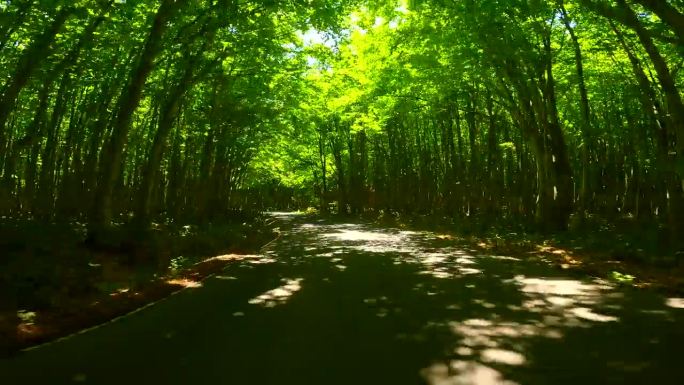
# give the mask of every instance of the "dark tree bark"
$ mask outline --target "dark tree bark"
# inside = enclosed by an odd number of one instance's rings
[[[662,20],[670,26],[674,31],[678,39],[680,47],[684,47],[684,15],[666,0],[632,0],[640,4],[657,15]]]
[[[561,12],[561,18],[571,38],[574,53],[580,99],[581,125],[582,140],[581,157],[582,170],[580,188],[578,210],[581,218],[584,218],[585,212],[589,203],[589,193],[593,187],[589,184],[591,179],[589,175],[591,167],[590,161],[591,157],[591,149],[593,142],[591,131],[591,112],[586,84],[582,50],[574,28],[566,10],[564,6],[563,0],[559,0],[559,5]]]
[[[13,74],[10,81],[2,91],[0,98],[0,149],[4,148],[5,138],[6,132],[5,125],[10,114],[14,108],[19,94],[41,63],[50,55],[51,51],[50,47],[57,35],[72,13],[72,9],[68,7],[63,7],[57,14],[54,19],[46,29],[40,35],[35,37],[32,44],[24,53],[21,57]]]
[[[163,0],[153,19],[152,24],[137,63],[129,75],[129,82],[122,92],[116,110],[116,114],[111,129],[111,134],[102,151],[100,159],[100,172],[94,208],[89,221],[89,225],[91,236],[110,225],[113,216],[112,207],[112,201],[116,180],[120,176],[123,159],[123,150],[128,138],[128,133],[133,115],[139,104],[145,82],[154,65],[154,60],[161,49],[162,36],[167,28],[167,23],[186,0]]]

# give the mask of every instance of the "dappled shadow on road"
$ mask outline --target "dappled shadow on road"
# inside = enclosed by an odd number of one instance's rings
[[[374,228],[358,224],[335,224],[320,222],[299,224],[266,254],[275,259],[276,268],[286,280],[296,279],[297,288],[279,308],[246,310],[247,317],[268,318],[272,324],[287,325],[284,336],[269,336],[270,343],[292,342],[281,346],[283,353],[296,347],[296,353],[287,362],[296,361],[312,375],[316,372],[334,374],[332,378],[315,378],[322,383],[426,383],[430,384],[559,383],[641,383],[658,380],[670,382],[683,373],[673,352],[684,339],[681,328],[684,312],[666,304],[677,301],[619,287],[602,280],[568,275],[565,271],[555,269],[542,260],[520,257],[479,255],[475,251],[461,248],[452,240],[433,233]],[[302,372],[283,369],[277,373],[293,373],[293,383]]]
[[[605,281],[577,276],[553,268],[542,260],[521,257],[481,255],[437,234],[377,228],[363,224],[319,222],[305,223],[302,218],[280,219],[286,221],[281,239],[269,245],[262,257],[239,261],[202,285],[129,320],[93,332],[91,336],[35,352],[35,360],[43,359],[67,377],[79,371],[94,383],[114,383],[125,378],[105,369],[125,365],[135,367],[139,377],[162,383],[296,384],[536,384],[679,383],[684,378],[677,352],[683,341],[684,301],[626,288],[618,288]],[[55,363],[54,357],[64,357],[70,348],[91,354],[89,360]],[[139,345],[119,343],[125,338],[140,339]],[[30,354],[15,363],[30,366]],[[108,354],[98,353],[104,343],[109,348]],[[109,363],[99,362],[110,356]]]

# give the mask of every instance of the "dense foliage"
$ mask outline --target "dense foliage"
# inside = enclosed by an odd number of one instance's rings
[[[663,227],[674,242],[684,233],[684,107],[682,96],[684,53],[684,2],[680,0],[490,0],[392,1],[100,0],[96,1],[0,0],[0,215],[46,220],[86,220],[94,233],[116,221],[148,225],[151,221],[206,222],[236,209],[317,205],[325,210],[335,200],[341,212],[360,213],[368,209],[443,214],[456,218],[509,218],[559,230],[567,228],[573,213],[581,223],[589,214],[612,219],[626,217]]]
[[[388,11],[361,9],[349,16],[347,33],[333,43],[322,44],[330,49],[307,74],[308,89],[296,115],[306,117],[309,141],[300,163],[302,172],[310,172],[320,192],[321,202],[338,200],[342,209],[357,213],[369,208],[424,213],[443,213],[455,218],[503,219],[541,224],[546,229],[566,230],[574,213],[579,225],[591,214],[613,221],[623,217],[642,225],[662,226],[672,242],[682,237],[684,216],[682,195],[684,118],[681,94],[683,54],[682,2],[624,1],[463,1],[401,3]]]
[[[289,77],[301,69],[299,57],[282,43],[295,40],[295,32],[305,25],[331,26],[338,9],[324,2],[295,1],[284,4],[273,2],[177,0],[149,1],[2,1],[0,75],[3,79],[0,103],[0,162],[3,166],[0,209],[4,215],[25,216],[47,220],[88,218],[92,228],[106,227],[116,218],[132,214],[135,221],[146,224],[152,217],[203,221],[225,212],[263,135],[279,126],[280,95],[288,90]]]

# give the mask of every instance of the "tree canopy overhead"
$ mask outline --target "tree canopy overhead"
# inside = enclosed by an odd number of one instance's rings
[[[325,210],[334,200],[341,212],[359,213],[370,209],[442,214],[458,218],[504,218],[540,224],[549,229],[566,229],[572,216],[629,217],[665,226],[674,241],[684,230],[684,110],[682,99],[684,52],[684,3],[680,0],[520,0],[384,1],[102,0],[96,1],[2,0],[0,12],[0,215],[48,220],[85,220],[94,234],[115,222],[210,221],[237,209],[317,205]]]

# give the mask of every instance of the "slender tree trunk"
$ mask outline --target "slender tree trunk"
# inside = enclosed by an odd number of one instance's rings
[[[561,12],[561,18],[570,36],[572,43],[574,52],[576,69],[578,80],[578,86],[580,94],[580,101],[582,144],[580,151],[582,169],[579,198],[578,211],[582,220],[585,215],[589,201],[589,194],[592,188],[589,175],[591,167],[590,161],[591,157],[592,136],[591,133],[591,113],[587,89],[585,80],[582,50],[579,41],[563,3],[563,0],[559,0],[559,4]]]
[[[323,125],[323,128],[319,130],[318,135],[318,142],[319,160],[321,169],[322,187],[320,202],[320,208],[321,212],[326,213],[328,212],[328,204],[327,200],[328,196],[327,175],[327,155],[325,141],[326,143],[326,136],[325,125]]]
[[[52,22],[41,35],[34,38],[32,44],[24,53],[19,60],[17,67],[12,76],[8,84],[2,91],[0,99],[0,149],[4,148],[5,136],[5,125],[10,114],[14,108],[19,94],[44,59],[48,57],[51,52],[50,48],[56,36],[71,14],[73,10],[67,6],[61,9]]]
[[[502,181],[500,177],[500,169],[501,165],[498,142],[498,136],[496,118],[494,111],[493,99],[491,93],[487,91],[487,100],[486,105],[489,122],[487,137],[487,170],[488,176],[487,207],[488,215],[495,216],[498,209],[497,207],[500,203],[501,197],[499,192]]]
[[[151,206],[153,202],[154,186],[158,184],[158,178],[160,171],[162,157],[168,136],[173,126],[173,122],[177,119],[180,103],[183,96],[192,84],[192,77],[193,69],[195,62],[191,61],[185,70],[181,79],[168,96],[161,110],[156,133],[149,153],[148,160],[143,172],[141,188],[139,192],[139,197],[137,209],[135,215],[136,221],[141,225],[145,225],[149,224]]]
[[[671,73],[665,60],[646,29],[641,23],[635,13],[624,0],[617,0],[618,6],[621,12],[619,20],[630,28],[634,30],[651,61],[656,72],[658,80],[668,106],[669,120],[675,139],[675,150],[668,153],[668,162],[667,194],[669,198],[668,210],[669,224],[671,233],[670,240],[680,242],[681,234],[684,229],[684,187],[682,182],[684,171],[676,172],[676,166],[684,163],[684,104],[677,88],[675,80]]]
[[[43,219],[51,219],[54,209],[54,182],[59,132],[64,112],[66,108],[67,88],[70,82],[69,75],[65,73],[58,92],[53,111],[47,129],[47,138],[45,147],[42,156],[42,164],[39,179],[38,202],[37,207],[38,215]]]
[[[551,164],[546,165],[552,167],[553,183],[553,214],[550,218],[551,224],[555,230],[566,230],[568,225],[569,218],[573,210],[572,187],[572,171],[567,147],[558,116],[557,103],[555,91],[555,80],[553,75],[552,64],[550,35],[547,35],[544,43],[546,55],[546,81],[545,88],[543,93],[548,107],[548,119],[543,123],[547,124],[546,129],[546,135],[549,139],[551,152]]]
[[[667,63],[660,53],[647,29],[643,26],[634,12],[624,0],[617,0],[618,8],[613,8],[601,3],[593,3],[589,0],[582,0],[582,2],[606,18],[618,21],[634,31],[653,64],[660,85],[668,105],[668,112],[671,116],[673,133],[677,136],[677,150],[679,154],[684,154],[684,106],[673,76],[668,67]]]
[[[138,62],[131,72],[128,85],[122,92],[116,109],[116,113],[109,139],[103,149],[100,159],[100,174],[95,201],[95,205],[89,221],[90,233],[97,240],[96,233],[110,225],[112,218],[112,201],[116,180],[120,176],[123,159],[123,151],[128,137],[128,133],[133,115],[139,104],[145,82],[153,68],[154,60],[161,49],[161,41],[169,21],[184,1],[163,0],[154,18]]]
[[[479,149],[477,144],[478,128],[476,118],[476,107],[475,102],[476,96],[476,90],[471,90],[470,97],[468,103],[468,110],[466,113],[466,118],[468,129],[468,135],[470,158],[470,162],[468,172],[468,194],[467,211],[470,216],[474,215],[480,207],[480,195],[483,187],[480,185],[478,176],[479,166],[478,155],[479,157]]]
[[[458,167],[456,170],[455,181],[456,187],[456,197],[458,201],[457,207],[459,211],[460,216],[462,216],[466,209],[465,203],[464,202],[466,194],[464,192],[464,177],[466,174],[467,167],[464,161],[464,143],[462,133],[462,128],[459,104],[458,98],[454,98],[453,116],[456,124],[457,154]]]
[[[666,0],[633,0],[654,13],[662,20],[670,26],[674,31],[678,38],[680,46],[684,47],[684,15]]]
[[[339,133],[341,123],[333,120],[333,129],[334,133],[330,140],[333,158],[334,158],[337,178],[338,196],[338,214],[342,215],[347,214],[348,195],[347,192],[346,178],[342,153],[342,146],[339,139],[340,131]]]

